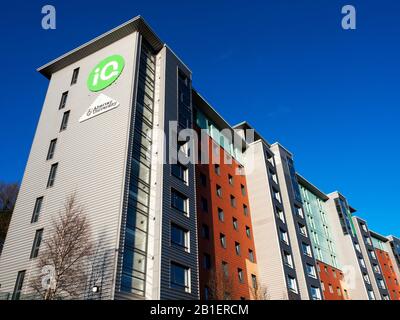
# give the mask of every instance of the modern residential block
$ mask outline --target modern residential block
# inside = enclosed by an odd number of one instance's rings
[[[295,168],[294,155],[278,142],[271,144],[246,121],[232,126],[192,87],[192,72],[168,46],[164,44],[141,17],[137,17],[42,66],[38,71],[49,80],[48,88],[6,240],[0,256],[0,299],[39,299],[32,285],[32,279],[41,274],[39,260],[67,198],[74,194],[90,227],[90,240],[96,249],[90,259],[84,263],[88,277],[75,299],[191,299],[248,299],[335,300],[400,299],[400,240],[394,236],[385,237],[368,229],[366,221],[353,216],[355,211],[340,192],[326,194],[300,175]]]

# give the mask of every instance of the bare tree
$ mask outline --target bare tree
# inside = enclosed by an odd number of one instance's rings
[[[255,284],[255,287],[252,283],[251,290],[251,299],[256,300],[270,300],[270,297],[268,292],[268,288],[260,283],[258,279],[258,277]]]
[[[214,269],[209,272],[208,279],[206,284],[209,289],[209,300],[229,300],[231,297],[233,289],[233,284],[232,279],[221,270],[215,271]]]
[[[14,208],[18,193],[19,189],[19,185],[16,183],[8,184],[0,181],[0,252],[1,254],[3,244],[5,240],[11,218]]]
[[[42,272],[32,279],[31,286],[44,300],[65,299],[71,298],[76,299],[81,297],[88,279],[88,275],[86,271],[87,260],[92,255],[92,244],[90,238],[89,226],[81,206],[77,203],[75,193],[67,198],[63,209],[59,215],[59,219],[53,221],[53,227],[49,236],[44,240],[43,249],[39,255],[39,267]]]
[[[0,212],[3,211],[3,212],[8,211],[13,211],[17,197],[19,189],[19,185],[17,183],[13,183],[9,184],[2,182],[0,182]]]

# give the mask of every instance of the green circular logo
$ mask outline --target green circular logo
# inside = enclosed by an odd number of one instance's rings
[[[87,81],[87,85],[90,91],[95,91],[93,92],[99,91],[104,89],[110,85],[118,78],[122,71],[124,67],[124,60],[122,56],[118,55],[113,55],[106,58],[96,65],[90,73]]]

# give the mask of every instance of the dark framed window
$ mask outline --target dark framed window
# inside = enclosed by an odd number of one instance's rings
[[[183,248],[187,251],[189,250],[189,231],[175,224],[171,224],[171,244],[179,246]]]
[[[206,199],[203,197],[201,197],[201,207],[203,212],[208,212],[208,203],[207,199]]]
[[[36,199],[34,208],[31,220],[31,223],[37,222],[38,221],[42,206],[43,201],[43,197],[40,197]]]
[[[253,250],[250,249],[248,250],[249,254],[249,259],[251,262],[255,262],[254,254]]]
[[[71,85],[75,84],[76,82],[77,84],[77,81],[79,73],[79,66],[77,69],[76,67],[73,71],[71,82]]]
[[[18,272],[16,281],[12,297],[12,300],[18,300],[20,299],[24,281],[24,279],[26,271],[24,270]]]
[[[187,183],[187,171],[188,171],[187,167],[179,163],[175,164],[172,164],[171,167],[171,171],[172,175],[181,180]]]
[[[187,292],[190,292],[189,279],[189,275],[190,269],[187,267],[174,262],[171,262],[170,269],[170,284],[171,288]]]
[[[38,229],[40,230],[36,230],[35,236],[32,247],[30,258],[35,258],[38,256],[40,247],[42,240],[43,233],[43,229]]]
[[[234,216],[232,219],[233,227],[235,230],[238,230],[238,221]]]
[[[211,258],[210,254],[206,253],[204,253],[203,258],[203,263],[204,269],[208,270],[211,269]]]
[[[56,164],[52,164],[49,175],[47,184],[47,188],[52,187],[54,184],[58,167],[58,163],[54,163]]]
[[[221,198],[222,196],[222,187],[217,184],[216,187],[216,192],[217,196]]]
[[[60,132],[66,130],[68,125],[69,115],[70,117],[70,111],[65,111],[67,112],[64,112],[60,128]]]
[[[214,168],[215,174],[220,175],[220,165],[218,164],[214,164]]]
[[[251,277],[252,281],[252,285],[253,289],[256,289],[257,287],[257,279],[256,275],[253,275],[252,273]]]
[[[244,197],[246,194],[246,189],[244,185],[242,183],[241,186],[241,192]]]
[[[235,242],[235,249],[236,255],[240,255],[241,253],[240,243],[239,242]]]
[[[57,140],[58,139],[54,139],[50,141],[50,143],[47,155],[46,160],[51,160],[53,158],[55,151]]]
[[[62,94],[59,106],[59,110],[64,108],[66,104],[68,96],[68,91],[67,91],[63,93]]]
[[[220,233],[220,242],[222,247],[225,248],[226,248],[226,238],[224,234]]]
[[[232,175],[228,174],[228,181],[230,185],[233,185],[234,183],[234,179]]]
[[[248,238],[251,238],[251,230],[249,226],[246,226],[246,234]]]
[[[243,283],[244,282],[243,275],[243,270],[240,268],[238,268],[238,279],[240,283]]]
[[[236,198],[232,195],[230,195],[230,202],[232,207],[236,207]]]
[[[204,187],[208,186],[207,185],[207,178],[205,174],[201,173],[200,172],[200,177],[201,185]]]
[[[224,222],[224,211],[220,208],[218,208],[218,217],[221,222]]]
[[[201,232],[202,238],[207,239],[209,239],[210,238],[210,234],[208,225],[204,224],[202,226]]]
[[[243,211],[245,216],[249,215],[248,214],[248,209],[247,205],[243,204]]]
[[[174,208],[187,214],[188,212],[188,197],[173,189],[172,188],[171,195],[171,206]]]

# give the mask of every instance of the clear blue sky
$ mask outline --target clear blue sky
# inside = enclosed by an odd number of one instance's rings
[[[246,119],[271,142],[278,141],[294,153],[296,168],[299,172],[325,192],[340,190],[358,210],[358,214],[368,220],[370,227],[384,234],[394,233],[400,236],[400,211],[397,204],[400,191],[399,149],[400,19],[400,0],[354,0],[346,1],[320,0],[238,1],[233,0],[163,1],[70,1],[9,1],[2,3],[1,25],[2,48],[0,52],[2,63],[1,92],[2,102],[0,108],[1,132],[0,180],[13,181],[21,180],[47,87],[48,81],[35,71],[37,67],[139,14],[144,17],[164,42],[168,44],[192,70],[194,86],[232,125]],[[341,6],[352,3],[357,9],[357,31],[345,31],[341,29]],[[57,8],[57,30],[41,30],[41,7],[49,2]]]

